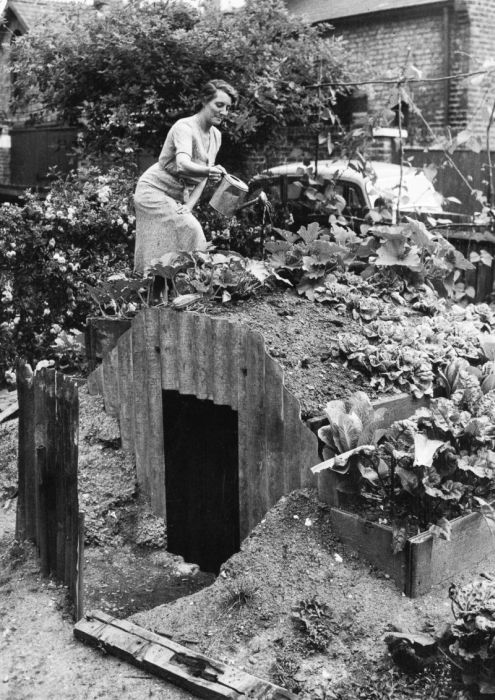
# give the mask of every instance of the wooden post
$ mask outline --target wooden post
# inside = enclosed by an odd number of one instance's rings
[[[77,622],[83,617],[84,611],[84,532],[85,518],[84,513],[78,513],[78,519],[77,536],[75,549],[76,555],[76,574],[74,578],[73,598],[74,604],[74,617]]]
[[[56,573],[57,549],[57,495],[60,499],[61,494],[57,494],[57,435],[58,431],[56,407],[57,402],[56,391],[56,385],[57,379],[55,370],[46,368],[45,373],[46,382],[45,386],[46,398],[46,458],[43,485],[45,508],[45,517],[47,537],[47,552],[49,573]]]
[[[17,368],[17,389],[19,409],[18,450],[18,494],[16,520],[16,539],[21,541],[25,539],[35,539],[36,529],[35,480],[34,418],[34,398],[33,375],[32,368],[22,361]]]
[[[47,410],[46,380],[45,369],[36,373],[34,383],[35,429],[35,485],[36,541],[41,562],[41,572],[44,576],[49,574],[47,543],[47,531],[45,497],[44,485],[46,472],[47,450],[46,444],[47,422],[46,408]]]
[[[55,373],[54,401],[55,425],[56,435],[53,440],[54,456],[53,470],[54,474],[56,528],[54,533],[56,552],[53,570],[56,577],[60,582],[65,582],[65,559],[66,507],[68,493],[66,489],[65,470],[67,434],[67,423],[64,409],[66,403],[64,395],[67,382],[63,374]]]

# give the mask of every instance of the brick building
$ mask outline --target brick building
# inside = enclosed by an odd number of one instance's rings
[[[54,113],[42,126],[30,125],[30,114],[11,113],[11,95],[12,91],[10,54],[13,42],[34,27],[46,23],[63,27],[65,6],[63,2],[42,0],[0,0],[0,198],[12,198],[26,186],[36,186],[44,183],[49,168],[55,166],[63,170],[69,166],[69,153],[75,137],[75,131],[57,123],[57,117]],[[88,6],[81,4],[79,12],[88,12]],[[70,5],[73,14],[75,5]]]
[[[495,0],[286,0],[289,10],[306,18],[315,23],[329,23],[329,32],[342,37],[350,56],[349,71],[355,80],[380,77],[391,78],[397,76],[407,60],[420,71],[422,78],[430,79],[479,70],[489,61],[495,59]],[[426,120],[437,133],[448,126],[455,132],[471,124],[478,135],[484,139],[488,114],[478,108],[487,85],[457,79],[411,84],[412,98]],[[371,113],[388,104],[394,105],[394,86],[374,85],[363,87],[368,97],[368,108]],[[411,140],[419,140],[424,133],[422,120],[410,110],[409,136]]]

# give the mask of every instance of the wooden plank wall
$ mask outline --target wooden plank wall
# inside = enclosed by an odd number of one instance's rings
[[[21,363],[17,372],[19,410],[19,452],[18,460],[19,492],[17,508],[16,537],[21,540],[28,539],[34,541],[38,548],[42,574],[52,576],[68,587],[70,598],[74,606],[74,617],[79,620],[82,615],[82,573],[84,516],[79,513],[77,472],[78,466],[78,439],[79,405],[77,383],[52,369],[43,369],[33,373],[29,365]]]
[[[282,367],[266,353],[263,336],[238,324],[192,312],[153,308],[144,310],[134,318],[131,329],[121,336],[115,348],[104,357],[103,366],[91,375],[89,381],[93,391],[101,390],[108,412],[119,412],[123,448],[135,454],[139,485],[149,495],[155,513],[165,518],[165,462],[162,418],[167,421],[167,406],[162,406],[162,390],[173,390],[221,405],[227,405],[238,412],[239,438],[238,450],[239,458],[240,524],[241,539],[245,538],[270,508],[284,495],[296,488],[313,484],[310,467],[319,462],[317,436],[301,421],[299,401],[285,388]]]

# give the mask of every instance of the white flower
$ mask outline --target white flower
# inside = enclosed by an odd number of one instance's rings
[[[125,280],[126,278],[125,274],[122,272],[118,273],[116,273],[108,277],[107,279],[109,282],[121,280]]]
[[[54,366],[54,361],[52,360],[42,360],[37,363],[37,364],[35,368],[35,371],[37,371],[44,368],[48,368]]]
[[[51,328],[51,330],[52,332],[57,334],[61,332],[62,329],[60,325],[58,324],[53,324]]]
[[[14,370],[10,369],[5,371],[4,377],[8,384],[16,384],[16,374]]]
[[[5,254],[7,258],[12,258],[16,256],[16,251],[14,250],[9,250],[11,251],[7,251]]]
[[[49,247],[54,248],[56,244],[55,239],[52,237],[49,241],[48,243]]]
[[[51,312],[49,308],[45,308],[43,311],[43,316],[47,316],[50,315]]]
[[[101,203],[107,203],[109,200],[111,193],[111,189],[108,185],[104,185],[97,191],[97,195],[98,199]]]
[[[57,252],[55,252],[53,256],[53,260],[61,264],[65,264],[66,262],[66,260],[64,256]]]

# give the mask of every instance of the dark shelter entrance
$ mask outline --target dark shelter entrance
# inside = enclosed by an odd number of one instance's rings
[[[211,401],[203,400],[174,391],[163,391],[165,473],[168,551],[182,555],[187,562],[197,563],[203,571],[218,573],[221,564],[240,548],[239,519],[238,438],[237,412],[226,406],[218,406]]]

